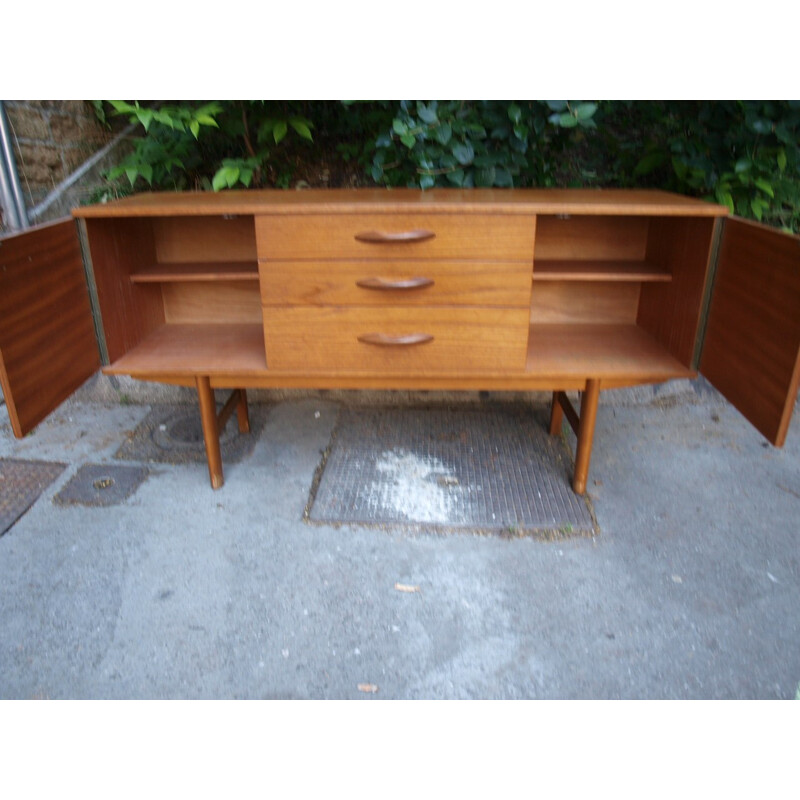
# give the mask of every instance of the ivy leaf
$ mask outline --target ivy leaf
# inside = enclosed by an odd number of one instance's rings
[[[490,187],[494,185],[496,172],[494,167],[489,167],[487,168],[481,168],[476,170],[475,175],[475,182],[477,186],[484,187]]]
[[[754,215],[758,221],[762,221],[763,211],[763,207],[761,203],[756,199],[751,199],[750,206],[752,210]]]
[[[148,182],[148,184],[152,185],[153,171],[153,166],[150,164],[142,164],[140,168],[140,173],[144,179]]]
[[[207,114],[202,113],[195,115],[195,120],[202,125],[217,127],[219,126],[215,119],[211,116]]]
[[[446,122],[442,123],[434,129],[434,137],[436,141],[445,146],[450,140],[452,136],[452,128],[450,124]]]
[[[134,167],[130,167],[125,169],[125,173],[132,187],[134,184],[137,177],[139,173],[138,168]]]
[[[513,124],[516,125],[520,123],[521,117],[521,108],[517,104],[513,103],[508,107],[508,117]]]
[[[757,178],[754,182],[756,186],[766,193],[766,194],[772,198],[774,198],[774,191],[771,185],[767,181],[762,178]]]
[[[428,124],[435,124],[438,118],[436,110],[426,105],[419,100],[417,103],[417,113],[422,121]]]
[[[570,113],[563,113],[559,115],[556,115],[558,120],[557,124],[561,127],[568,128],[576,127],[578,125],[578,121],[577,117]]]
[[[513,187],[513,178],[511,172],[507,169],[503,167],[497,167],[495,170],[494,184],[499,187],[506,188]]]
[[[787,163],[787,158],[785,150],[781,149],[777,155],[777,163],[780,171],[784,173]]]
[[[192,134],[194,135],[195,139],[199,139],[199,131],[200,125],[199,121],[195,119],[189,123],[189,127]]]
[[[751,159],[747,158],[740,158],[736,163],[734,167],[734,171],[738,174],[749,170],[752,165]]]
[[[400,140],[408,149],[412,149],[416,145],[416,140],[415,136],[409,133],[401,135]]]
[[[462,143],[456,143],[451,149],[451,151],[459,163],[465,166],[471,163],[474,157],[474,149],[470,142],[466,142]]]
[[[422,175],[419,180],[420,188],[424,190],[433,187],[435,183],[435,179],[433,175]]]
[[[727,206],[731,214],[733,214],[735,209],[734,208],[733,198],[729,192],[723,189],[718,188],[715,193],[717,201],[721,204]]]
[[[393,121],[393,130],[398,136],[402,136],[408,133],[408,126],[403,122],[396,118]]]
[[[567,101],[559,100],[561,101],[546,101],[546,103],[551,110],[555,112],[560,112],[567,108]]]
[[[574,112],[575,115],[579,121],[584,121],[588,120],[593,116],[597,109],[597,104],[593,103],[581,103],[575,107]]]
[[[288,131],[288,126],[286,120],[278,120],[275,124],[272,132],[275,143],[278,144],[286,135]]]
[[[463,169],[458,169],[448,173],[446,176],[449,181],[457,186],[463,186],[464,182],[465,174]]]
[[[309,121],[299,117],[290,118],[289,123],[292,127],[301,137],[306,139],[309,141],[313,141],[312,133],[310,129],[311,125]]]

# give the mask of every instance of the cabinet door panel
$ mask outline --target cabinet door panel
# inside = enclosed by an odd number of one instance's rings
[[[737,219],[730,219],[725,222],[700,365],[701,372],[769,441],[778,446],[783,446],[797,395],[800,376],[800,237],[784,234],[765,226]]]
[[[13,431],[21,438],[53,410],[99,368],[100,362],[80,248],[74,221],[66,220],[0,239],[0,379]]]

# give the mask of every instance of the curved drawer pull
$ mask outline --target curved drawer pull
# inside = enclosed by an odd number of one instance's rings
[[[417,230],[403,231],[397,232],[375,231],[367,231],[356,233],[354,237],[356,240],[367,243],[385,244],[386,243],[406,243],[417,242],[435,238],[436,234],[433,231],[422,229]]]
[[[423,344],[433,341],[434,337],[432,335],[424,333],[415,333],[400,335],[393,335],[382,333],[369,333],[358,336],[358,341],[367,344],[381,346],[411,346]]]
[[[410,290],[434,286],[434,280],[426,277],[418,276],[401,279],[389,279],[376,276],[362,279],[356,281],[356,285],[365,289],[385,291],[402,290]]]

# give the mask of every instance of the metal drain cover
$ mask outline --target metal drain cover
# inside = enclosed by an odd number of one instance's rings
[[[65,468],[66,464],[50,462],[43,462],[8,459],[0,459],[0,536],[7,532],[20,517],[32,506],[43,490],[53,482]]]
[[[549,435],[531,408],[514,406],[488,409],[343,409],[309,514],[310,520],[331,523],[407,524],[449,528],[485,529],[509,533],[546,532],[562,534],[594,534],[595,528],[587,500],[572,493],[568,476],[573,461],[561,439]]]
[[[53,499],[55,504],[65,505],[109,506],[118,504],[131,496],[147,476],[149,471],[145,468],[114,465],[83,465]]]
[[[186,463],[205,463],[206,457],[199,411],[196,406],[178,406],[161,405],[153,407],[145,418],[117,451],[114,457],[123,460],[177,464]],[[249,410],[250,424],[250,434],[239,434],[235,414],[228,421],[224,429],[220,431],[220,447],[224,463],[236,463],[250,454],[266,419],[267,410],[262,407],[251,405]]]

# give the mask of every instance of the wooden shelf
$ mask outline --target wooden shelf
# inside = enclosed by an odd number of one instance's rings
[[[668,282],[672,280],[672,275],[666,270],[656,265],[642,261],[601,261],[555,260],[542,260],[534,262],[533,281],[597,281]]]
[[[129,279],[134,283],[195,282],[236,281],[258,281],[258,266],[256,261],[249,262],[184,263],[170,264],[157,264],[131,274]]]
[[[262,375],[267,369],[263,328],[262,324],[164,324],[144,338],[142,342],[102,371],[108,374],[122,374],[142,377],[212,375]]]
[[[595,324],[587,325],[537,324],[530,327],[527,360],[527,370],[530,375],[559,378],[586,377],[625,381],[659,382],[663,380],[692,377],[695,373],[683,365],[649,334],[634,324]]]

